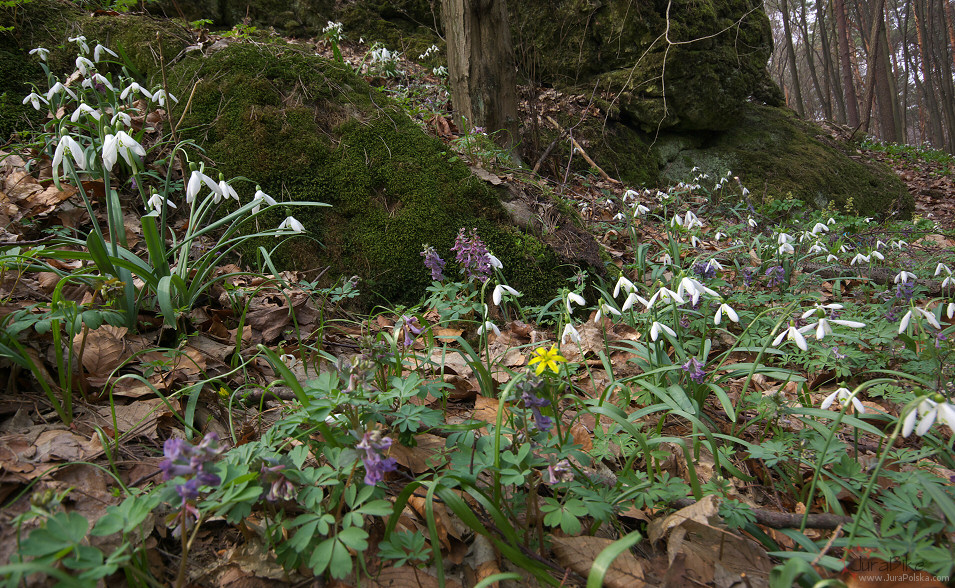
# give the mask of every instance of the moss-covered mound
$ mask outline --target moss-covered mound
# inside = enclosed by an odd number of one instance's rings
[[[528,0],[510,3],[515,42],[542,81],[566,88],[597,89],[609,110],[653,133],[660,129],[695,130],[726,130],[734,124],[749,97],[774,104],[780,100],[778,90],[764,69],[772,48],[770,25],[759,0],[661,0],[635,3],[629,0]]]
[[[295,213],[321,245],[306,239],[292,240],[274,253],[280,267],[332,268],[331,275],[361,275],[385,301],[417,301],[431,280],[419,254],[423,243],[434,245],[447,260],[459,227],[475,227],[505,265],[505,272],[513,285],[533,299],[542,300],[553,295],[566,276],[551,248],[511,227],[497,194],[459,162],[451,162],[443,144],[423,133],[406,114],[345,67],[290,46],[267,46],[237,42],[207,56],[189,58],[177,64],[169,76],[174,93],[185,96],[196,85],[191,107],[180,133],[197,141],[227,177],[244,176],[253,179],[278,200],[318,201],[332,204],[332,208],[295,209]],[[278,223],[288,211],[275,209],[271,221]]]
[[[743,110],[739,123],[726,133],[668,134],[657,141],[655,149],[659,156],[663,178],[672,182],[689,180],[698,174],[690,171],[695,166],[717,179],[731,170],[755,196],[771,200],[792,196],[818,208],[825,208],[830,202],[840,210],[849,209],[859,214],[880,217],[893,213],[907,219],[914,209],[914,202],[901,180],[885,166],[877,163],[862,163],[849,157],[840,144],[827,138],[818,127],[800,120],[789,110],[749,104]]]

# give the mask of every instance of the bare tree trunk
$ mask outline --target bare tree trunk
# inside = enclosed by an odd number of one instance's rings
[[[955,84],[952,63],[955,46],[949,46],[946,37],[946,32],[951,33],[952,24],[949,19],[952,7],[948,6],[948,15],[944,8],[945,0],[934,0],[933,5],[933,19],[936,33],[933,37],[933,57],[935,61],[935,69],[938,73],[940,93],[939,99],[947,133],[943,148],[950,153],[955,153]]]
[[[849,36],[845,0],[834,0],[834,7],[838,32],[838,45],[840,64],[842,71],[843,88],[845,92],[847,111],[848,124],[856,128],[859,124],[858,101],[852,75],[852,66],[850,62]]]
[[[835,18],[829,18],[829,26],[832,30],[823,35],[826,48],[826,57],[825,61],[829,67],[828,73],[830,86],[835,102],[835,108],[836,120],[842,124],[847,122],[846,102],[844,89],[840,80],[838,46],[838,37]],[[825,20],[821,0],[817,0],[816,4],[817,14],[817,22],[824,24]],[[828,42],[829,37],[835,39],[837,43],[833,45]],[[832,13],[832,7],[830,3],[828,11]]]
[[[786,49],[792,81],[792,86],[791,90],[793,98],[790,104],[800,117],[804,117],[805,113],[800,83],[798,76],[797,64],[790,21],[790,17],[789,8],[787,0],[781,0],[781,8],[784,30]]]
[[[815,44],[810,36],[807,21],[806,8],[806,4],[805,0],[799,0],[800,8],[800,24],[804,40],[804,48],[808,67],[813,85],[822,108],[824,118],[828,120],[832,119],[832,111],[830,99],[827,91],[825,91],[820,83],[816,68],[815,60],[813,56]]]
[[[508,18],[506,0],[442,0],[442,9],[448,52],[448,62],[453,104],[459,126],[462,130],[483,127],[490,133],[498,132],[495,138],[499,144],[515,153],[514,148],[518,141],[518,122],[515,61]]]
[[[944,141],[941,118],[934,81],[935,77],[932,71],[932,61],[929,46],[929,42],[925,19],[927,6],[925,0],[917,0],[912,3],[919,52],[920,72],[922,81],[921,86],[926,112],[926,124],[929,142],[938,149],[944,145]]]

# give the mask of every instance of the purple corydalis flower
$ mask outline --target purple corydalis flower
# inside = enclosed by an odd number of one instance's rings
[[[403,342],[405,347],[409,347],[414,343],[414,338],[422,333],[424,329],[419,325],[417,316],[402,315],[402,316],[399,322],[401,331],[404,336]]]
[[[755,278],[756,270],[752,268],[743,268],[743,281],[745,286],[750,286]]]
[[[692,357],[687,362],[682,365],[682,369],[689,374],[689,376],[695,383],[702,384],[705,378],[706,374],[703,368],[704,364],[696,358]]]
[[[213,458],[223,450],[218,447],[218,435],[210,431],[197,446],[193,446],[183,439],[169,438],[164,444],[164,453],[165,459],[158,465],[164,474],[163,478],[167,481],[176,477],[191,477],[196,480],[198,484],[212,486],[218,485],[220,481],[219,477],[211,471]]]
[[[431,276],[433,280],[440,281],[444,279],[443,272],[446,262],[440,257],[432,246],[426,244],[420,255],[424,257],[424,266],[431,271]]]
[[[905,302],[911,301],[914,296],[915,290],[915,285],[914,281],[907,281],[898,284],[896,287],[895,298],[899,299]]]
[[[764,273],[769,279],[766,287],[772,288],[783,283],[785,276],[785,269],[781,266],[772,266]]]
[[[397,470],[397,461],[393,458],[383,458],[382,453],[392,446],[393,440],[387,437],[382,437],[379,430],[365,432],[361,441],[356,445],[357,449],[363,450],[365,454],[362,458],[366,471],[364,482],[368,485],[374,485],[383,480],[385,473]]]
[[[491,269],[491,259],[486,246],[477,234],[476,228],[472,228],[469,235],[465,233],[465,229],[461,227],[451,250],[456,253],[456,260],[462,267],[467,279],[477,278],[483,282],[489,277]]]
[[[546,432],[550,430],[553,425],[553,420],[541,413],[540,409],[550,405],[550,401],[545,398],[539,397],[533,393],[540,383],[528,381],[525,385],[521,397],[526,409],[531,409],[535,423],[539,430]]]
[[[567,459],[562,459],[556,463],[548,466],[547,475],[548,476],[547,481],[548,484],[555,484],[561,482],[568,482],[574,480],[574,474],[569,462]]]
[[[273,460],[268,460],[262,464],[260,471],[260,475],[263,482],[270,485],[268,490],[263,490],[262,497],[269,502],[276,502],[279,500],[291,500],[294,495],[295,486],[285,477],[284,472],[287,468],[284,464],[278,464]]]
[[[709,264],[704,262],[701,262],[694,264],[692,270],[696,276],[705,279],[710,279],[716,277],[716,268]]]

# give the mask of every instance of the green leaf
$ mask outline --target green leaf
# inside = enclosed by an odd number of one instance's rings
[[[599,588],[603,585],[603,581],[607,571],[615,560],[619,556],[641,540],[642,536],[637,530],[608,545],[595,559],[590,570],[587,581],[587,588]]]

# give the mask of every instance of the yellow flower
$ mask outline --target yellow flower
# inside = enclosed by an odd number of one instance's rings
[[[559,373],[558,363],[566,362],[566,359],[560,355],[557,347],[555,343],[548,351],[541,347],[535,350],[535,355],[529,362],[529,366],[538,363],[535,374],[540,375],[549,367],[555,373]]]

